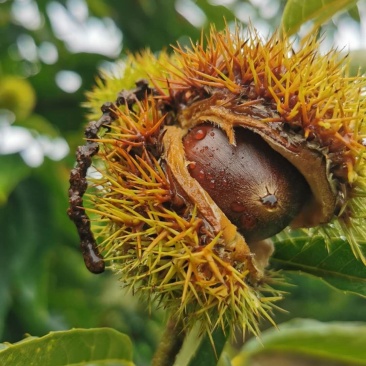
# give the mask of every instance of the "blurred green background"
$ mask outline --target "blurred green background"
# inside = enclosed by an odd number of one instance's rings
[[[142,365],[148,364],[163,328],[164,314],[154,309],[146,309],[144,305],[122,291],[116,277],[106,273],[98,276],[90,274],[85,268],[79,251],[76,231],[66,214],[68,204],[67,195],[69,170],[73,167],[75,146],[82,143],[86,111],[82,107],[85,92],[91,89],[100,68],[113,70],[113,63],[125,53],[149,47],[155,52],[179,41],[183,45],[199,37],[202,29],[214,22],[219,30],[224,27],[224,17],[230,26],[237,19],[246,25],[250,20],[265,37],[279,26],[285,0],[196,0],[70,0],[66,1],[0,0],[0,280],[0,341],[18,342],[27,333],[38,336],[53,330],[69,329],[73,327],[113,327],[128,334],[134,342],[136,364]],[[279,322],[298,316],[326,320],[366,320],[365,300],[351,295],[344,295],[329,288],[319,280],[294,273],[289,275],[289,280],[298,286],[286,289],[292,293],[280,305],[291,312],[277,314],[275,319]],[[362,22],[362,15],[366,16],[365,2],[361,1],[349,11],[338,15],[323,27],[325,49],[333,44],[360,52],[364,45],[366,22]],[[299,31],[305,33],[306,26]]]

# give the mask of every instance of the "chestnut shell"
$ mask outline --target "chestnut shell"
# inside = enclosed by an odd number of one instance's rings
[[[306,201],[310,196],[310,189],[305,179],[291,163],[274,150],[257,134],[247,129],[239,127],[234,129],[235,134],[236,146],[230,143],[224,131],[208,123],[199,125],[191,129],[183,139],[186,158],[189,162],[188,169],[192,177],[196,179],[219,207],[244,236],[248,243],[269,238],[287,227],[300,211]]]

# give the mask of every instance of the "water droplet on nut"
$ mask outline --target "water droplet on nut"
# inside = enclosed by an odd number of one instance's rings
[[[202,129],[199,128],[194,131],[194,139],[197,140],[201,140],[205,138],[206,136],[206,131]]]

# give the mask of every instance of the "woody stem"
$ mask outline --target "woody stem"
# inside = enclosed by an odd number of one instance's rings
[[[185,333],[183,330],[183,325],[181,321],[178,321],[172,317],[168,321],[166,328],[162,337],[159,345],[156,351],[152,361],[152,366],[170,366],[174,364],[176,357],[180,350],[184,341]]]

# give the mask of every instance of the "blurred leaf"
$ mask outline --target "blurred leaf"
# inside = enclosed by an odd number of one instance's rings
[[[278,303],[279,306],[287,311],[277,311],[275,314],[275,321],[278,324],[288,321],[294,318],[310,318],[325,322],[332,321],[366,321],[366,312],[364,311],[366,304],[366,298],[354,294],[339,291],[318,277],[301,271],[283,271],[286,283],[283,287],[277,286],[286,293],[283,300]]]
[[[362,296],[366,296],[366,266],[360,261],[356,259],[348,243],[339,239],[334,239],[329,252],[323,238],[319,237],[310,238],[304,235],[302,236],[291,238],[285,235],[278,235],[275,240],[275,245],[276,249],[271,261],[275,265],[286,270],[297,270],[317,276],[330,285],[342,291],[353,293]],[[365,245],[365,243],[360,243],[360,245]]]
[[[279,330],[275,329],[271,329],[263,332],[260,343],[257,339],[252,339],[247,342],[240,353],[232,361],[233,366],[269,365],[274,366],[294,365],[309,366],[335,366],[366,365],[366,327],[365,323],[336,322],[324,323],[313,320],[303,319],[296,319],[280,325]]]
[[[182,347],[174,364],[174,366],[194,366],[199,365],[212,366],[216,366],[227,340],[228,335],[223,333],[222,329],[216,329],[211,335],[212,338],[208,337],[206,331],[203,335],[198,323],[186,336]]]
[[[50,263],[48,259],[50,252],[58,245],[59,233],[65,230],[61,227],[55,231],[58,224],[55,219],[58,214],[54,206],[55,202],[63,196],[54,195],[51,188],[57,185],[58,181],[53,181],[50,186],[34,174],[27,179],[22,181],[11,194],[6,205],[0,207],[0,221],[5,229],[2,233],[0,244],[1,251],[0,262],[0,294],[5,294],[7,301],[0,301],[0,336],[5,317],[10,304],[13,319],[9,319],[7,331],[11,334],[21,321],[21,332],[29,331],[35,334],[41,334],[51,330],[53,325],[49,316],[47,293],[48,286],[47,282],[50,275]],[[52,175],[52,170],[48,165],[48,172]]]
[[[17,119],[21,120],[25,118],[30,114],[33,109],[35,105],[36,99],[36,95],[34,90],[29,81],[13,76],[6,76],[0,80],[0,108],[7,109],[11,111],[15,114]]]
[[[352,19],[359,23],[361,20],[360,13],[357,5],[353,5],[355,6],[350,7],[348,11],[348,12]]]
[[[3,4],[2,5],[2,10],[0,13],[0,28],[2,27],[6,27],[9,23],[11,18],[10,13],[10,8],[9,4],[5,4],[7,3]]]
[[[283,13],[282,24],[284,31],[289,35],[296,33],[305,22],[312,20],[314,23],[314,29],[317,28],[328,20],[339,11],[345,11],[356,4],[358,0],[321,0],[323,1],[315,0],[288,0]]]
[[[352,50],[347,53],[349,53],[350,63],[350,67],[352,75],[356,75],[360,70],[360,73],[365,73],[366,71],[366,50],[364,49],[360,49],[356,50]]]
[[[46,159],[43,165],[33,172],[32,178],[24,182],[15,192],[11,207],[7,212],[12,215],[9,219],[9,229],[13,229],[17,216],[17,210],[21,211],[24,216],[20,218],[19,230],[13,233],[9,242],[13,242],[14,253],[25,263],[19,266],[12,277],[12,286],[15,287],[12,310],[14,315],[22,322],[22,334],[26,331],[37,335],[44,334],[51,330],[74,326],[83,327],[100,326],[100,308],[90,303],[100,289],[100,279],[93,278],[94,286],[85,268],[79,251],[77,234],[74,226],[66,213],[68,205],[67,191],[68,185],[69,168],[61,163],[51,161]],[[70,287],[64,290],[65,278],[70,280]],[[68,318],[69,313],[76,313],[79,310],[79,315],[75,315],[72,319]],[[24,268],[27,268],[27,276],[24,276]]]
[[[204,337],[197,351],[194,356],[189,363],[189,366],[203,365],[208,366],[216,366],[219,358],[222,352],[226,342],[228,335],[225,335],[221,328],[217,328],[211,335],[212,339],[206,335]]]
[[[41,338],[31,337],[14,344],[6,344],[8,347],[0,351],[0,365],[17,366],[31,365],[46,366],[87,365],[87,362],[98,365],[132,366],[132,344],[127,336],[112,329],[106,328],[94,329],[75,329],[67,331],[53,332]]]
[[[5,204],[7,200],[10,193],[14,190],[18,183],[24,179],[31,171],[30,167],[26,165],[22,159],[19,154],[11,154],[7,155],[0,155],[0,206]]]
[[[110,16],[113,14],[113,8],[108,5],[106,1],[105,1],[86,0],[89,9],[92,14],[100,18]]]
[[[221,355],[221,356],[217,365],[218,366],[233,366],[232,362],[231,361],[230,356],[224,351]]]
[[[214,24],[217,29],[219,30],[224,28],[226,23],[229,23],[236,20],[235,14],[228,7],[221,5],[215,5],[205,0],[197,0],[196,3],[202,10],[205,14],[210,24]]]
[[[124,49],[132,52],[139,51],[148,47],[155,52],[167,47],[171,44],[176,44],[177,40],[184,38],[188,42],[188,38],[197,39],[199,38],[201,30],[192,25],[187,19],[177,12],[174,1],[159,0],[151,1],[142,0],[138,1],[120,1],[115,0],[108,3],[112,3],[115,10],[113,16],[122,31],[124,36],[123,41]]]
[[[36,114],[32,114],[32,115],[16,124],[16,125],[21,126],[34,131],[42,135],[45,135],[49,137],[55,138],[59,136],[59,134],[57,130],[47,119],[40,115]]]

